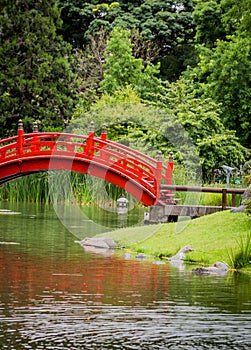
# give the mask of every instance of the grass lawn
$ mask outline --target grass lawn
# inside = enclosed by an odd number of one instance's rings
[[[245,240],[247,236],[251,231],[251,218],[243,213],[232,213],[225,211],[184,222],[142,226],[120,229],[104,234],[114,239],[120,245],[133,252],[141,252],[151,256],[160,257],[158,256],[171,257],[181,248],[188,244],[192,246],[195,250],[187,255],[188,260],[196,262],[200,264],[211,264],[217,261],[223,261],[230,265],[230,261],[228,253],[232,248],[236,253],[240,250],[238,243],[241,239]]]

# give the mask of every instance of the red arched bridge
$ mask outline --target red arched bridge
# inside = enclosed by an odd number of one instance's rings
[[[161,152],[158,155],[157,160],[137,151],[118,143],[108,140],[106,136],[106,130],[103,126],[100,138],[94,135],[94,125],[92,122],[88,136],[67,133],[51,132],[38,132],[37,123],[34,123],[34,132],[26,134],[24,133],[22,121],[19,121],[18,128],[18,135],[6,139],[0,140],[0,185],[6,182],[19,177],[29,175],[38,172],[53,170],[67,170],[91,175],[108,181],[126,190],[147,206],[163,202],[160,196],[160,184],[172,184],[173,161],[171,156],[167,165],[162,164]],[[170,191],[166,191],[166,198],[169,198]]]

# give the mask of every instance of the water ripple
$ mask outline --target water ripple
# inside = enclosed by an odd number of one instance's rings
[[[4,323],[9,331],[10,343],[13,343],[13,337],[17,337],[14,332],[18,325],[19,342],[25,345],[25,349],[51,349],[55,350],[70,349],[74,350],[85,349],[174,349],[183,349],[188,350],[193,349],[204,350],[208,349],[227,350],[248,350],[251,342],[250,329],[250,315],[216,313],[214,309],[210,314],[207,309],[189,306],[173,305],[162,303],[160,308],[149,304],[149,308],[140,307],[120,306],[96,304],[86,305],[59,303],[54,301],[32,306],[28,308],[16,308],[14,316],[4,319]],[[17,349],[19,347],[9,347],[8,349]]]

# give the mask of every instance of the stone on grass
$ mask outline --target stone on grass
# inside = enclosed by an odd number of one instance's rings
[[[249,185],[243,194],[242,199],[241,205],[238,207],[231,209],[231,212],[236,213],[245,212],[246,207],[245,202],[247,200],[251,200],[251,185]]]

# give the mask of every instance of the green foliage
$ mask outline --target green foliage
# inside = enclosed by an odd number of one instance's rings
[[[1,30],[0,41],[0,112],[1,116],[0,125],[0,136],[16,133],[17,122],[21,117],[28,131],[34,119],[40,119],[41,126],[63,127],[71,115],[71,111],[74,106],[74,86],[75,76],[72,72],[72,63],[70,55],[71,47],[57,36],[56,30],[60,23],[59,13],[53,1],[43,1],[25,0],[16,2],[2,1],[1,5],[0,26]]]
[[[237,240],[237,244],[239,249],[236,253],[236,249],[231,248],[228,252],[229,259],[231,264],[230,266],[234,268],[239,269],[248,265],[251,263],[251,233],[248,233],[245,238],[241,237]]]
[[[197,150],[200,159],[200,163],[202,167],[204,180],[208,182],[214,169],[226,163],[233,166],[237,166],[243,163],[249,152],[240,144],[234,132],[227,129],[222,122],[222,115],[221,106],[214,102],[213,98],[199,97],[196,96],[196,85],[191,84],[191,76],[189,80],[185,76],[175,83],[170,84],[166,83],[162,90],[161,94],[156,96],[155,104],[165,110],[168,115],[172,117],[172,121],[176,120],[176,133],[178,138],[178,132],[182,126],[187,131]],[[161,131],[167,127],[170,133],[170,126],[167,119],[161,122]],[[177,123],[181,123],[179,128]],[[187,142],[184,147],[187,147]],[[187,155],[187,152],[183,154]]]
[[[249,200],[244,201],[245,207],[245,212],[248,214],[246,215],[251,215],[251,199],[247,199]]]
[[[222,23],[222,13],[223,9],[219,0],[213,0],[208,1],[202,0],[198,0],[192,16],[193,17],[193,21],[196,27],[196,34],[195,38],[198,43],[205,45],[208,47],[213,47],[216,40],[225,38],[226,33],[225,29]]]
[[[251,111],[250,107],[251,89],[250,91],[251,81],[251,68],[250,53],[251,47],[249,38],[233,36],[230,41],[218,41],[215,48],[211,50],[205,48],[201,48],[200,55],[200,60],[198,65],[194,70],[197,80],[200,84],[201,92],[212,98],[217,102],[221,104],[222,113],[222,118],[225,126],[229,129],[236,130],[236,134],[240,139],[243,145],[249,146],[251,140],[250,127],[250,115]]]
[[[164,138],[160,141],[157,113],[153,108],[146,106],[140,102],[140,99],[136,92],[128,85],[123,89],[118,91],[112,95],[107,94],[103,94],[99,101],[94,104],[89,112],[80,106],[76,109],[71,123],[71,127],[75,132],[84,134],[88,133],[90,122],[94,120],[97,133],[101,130],[102,124],[106,124],[107,128],[107,135],[109,139],[118,141],[155,157],[158,149],[163,149],[163,153],[168,155],[170,149],[166,147],[167,142]]]
[[[119,28],[114,28],[113,32],[111,33],[111,37],[108,41],[105,53],[106,57],[104,68],[104,78],[101,84],[101,89],[107,93],[111,94],[118,90],[122,89],[124,87],[128,84],[134,86],[138,85],[143,68],[142,60],[134,58],[132,54],[132,49],[133,45],[130,40],[130,31]]]
[[[243,166],[243,175],[244,185],[248,186],[251,185],[251,160],[247,161]]]
[[[131,85],[138,93],[142,97],[147,98],[148,95],[157,92],[160,85],[160,80],[155,76],[160,74],[159,73],[160,64],[155,65],[149,64],[144,68],[142,59],[134,57],[132,52],[134,44],[133,45],[130,39],[130,31],[120,28],[115,27],[107,44],[105,52],[105,62],[103,66],[104,70],[104,79],[100,82],[101,90],[108,94],[113,94],[117,91],[124,89],[127,85]]]
[[[165,69],[161,71],[162,76],[168,76],[169,79],[176,79],[184,68],[185,69],[187,62],[193,62],[193,47],[194,27],[192,21],[192,13],[194,6],[194,0],[180,0],[176,7],[173,1],[154,0],[132,1],[106,1],[100,0],[85,2],[78,0],[57,0],[58,5],[61,10],[61,17],[63,21],[63,25],[61,29],[64,39],[71,43],[74,47],[82,49],[86,45],[89,40],[89,36],[95,36],[103,28],[108,34],[116,27],[120,27],[131,30],[137,29],[145,42],[153,43],[158,49],[159,55],[157,59]],[[141,52],[140,57],[143,58],[144,47]]]
[[[99,99],[101,92],[99,91],[100,83],[103,78],[103,63],[105,56],[105,50],[108,36],[104,30],[102,30],[96,34],[98,35],[88,37],[90,42],[86,45],[85,50],[76,49],[74,53],[74,71],[77,75],[78,87],[78,103],[83,109],[89,110],[91,106],[95,101]]]
[[[210,1],[198,0],[193,15],[196,26],[196,37],[201,46],[198,47],[199,56],[198,64],[195,68],[194,72],[201,89],[200,93],[212,98],[217,102],[221,104],[221,108],[223,113],[223,120],[225,127],[232,130],[236,130],[236,134],[244,146],[249,147],[251,139],[250,130],[250,101],[251,95],[250,88],[251,80],[250,70],[251,72],[250,53],[251,47],[250,43],[251,25],[251,2],[244,0],[237,1],[233,0],[216,0]]]
[[[230,32],[235,31],[239,33],[245,33],[245,35],[250,37],[251,33],[251,27],[250,23],[251,17],[251,4],[250,0],[238,0],[240,1],[232,0],[221,0],[221,3],[224,10],[224,13],[222,17],[222,21],[226,29]]]

